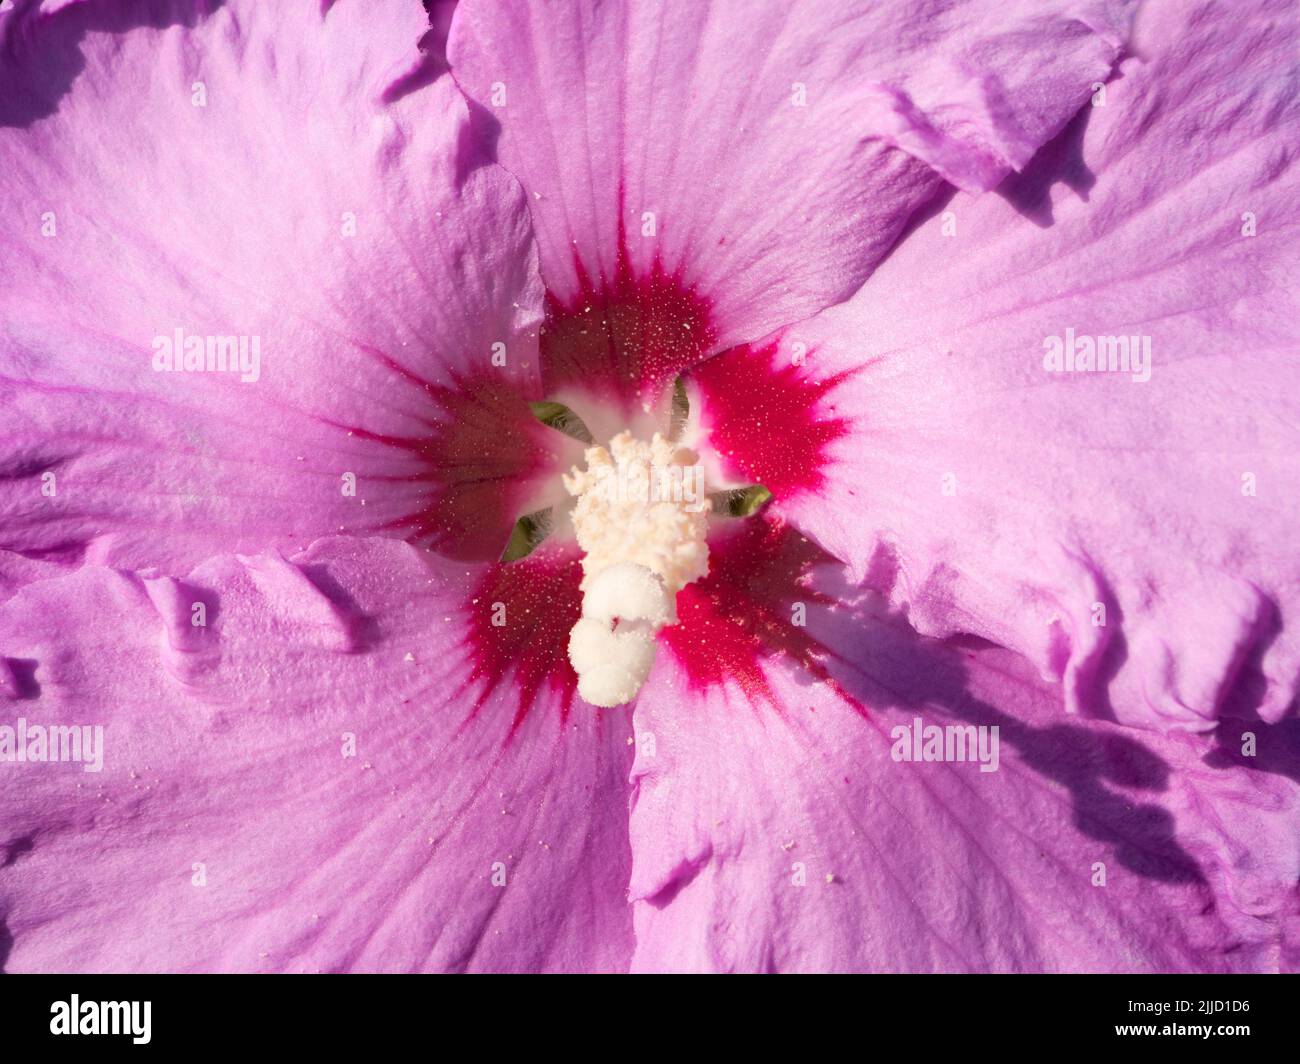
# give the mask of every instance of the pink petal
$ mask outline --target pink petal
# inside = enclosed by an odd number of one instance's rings
[[[174,576],[215,551],[301,544],[340,530],[403,535],[461,556],[496,557],[527,498],[573,449],[530,416],[524,400],[540,398],[535,344],[541,297],[525,203],[514,181],[470,148],[465,101],[415,44],[429,28],[421,4],[367,4],[78,4],[51,14],[30,10],[6,14],[0,75],[0,166],[6,174],[6,206],[0,225],[0,401],[7,411],[0,446],[2,546],[30,553],[59,548],[125,566],[164,565]],[[179,328],[191,336],[257,336],[261,354],[255,382],[227,372],[155,372],[153,342]],[[45,473],[54,474],[56,495],[42,493]],[[343,493],[348,473],[357,479],[355,495]]]
[[[716,0],[665,7],[657,4],[529,3],[466,0],[458,6],[447,48],[454,76],[476,103],[501,160],[528,190],[551,304],[542,367],[549,389],[625,390],[629,405],[702,356],[809,315],[851,293],[890,247],[911,212],[933,195],[942,174],[972,188],[987,188],[1056,132],[1086,98],[1091,82],[1109,75],[1125,25],[1122,6],[992,2],[917,6]]]
[[[0,724],[103,724],[103,771],[89,774],[76,764],[0,764],[0,941],[11,940],[10,971],[612,970],[626,968],[631,947],[626,797],[630,728],[629,713],[576,714],[564,722],[556,698],[539,695],[538,711],[519,722],[508,687],[479,699],[464,632],[489,604],[470,601],[476,574],[390,540],[323,540],[291,562],[274,555],[213,559],[182,581],[150,580],[93,566],[25,588],[0,610],[0,650],[11,680]],[[195,602],[205,604],[207,627],[191,625]]]
[[[1300,193],[1289,144],[1300,131],[1300,111],[1286,77],[1300,36],[1294,17],[1275,18],[1273,10],[1208,9],[1192,18],[1174,3],[1152,9],[1121,79],[997,196],[940,200],[851,302],[786,332],[767,352],[777,367],[806,352],[785,420],[800,425],[850,424],[823,447],[796,442],[779,453],[814,456],[783,512],[862,574],[875,559],[877,581],[926,633],[972,632],[1022,651],[1049,677],[1063,681],[1068,708],[1153,727],[1210,728],[1221,713],[1279,719],[1296,698],[1300,634],[1290,622],[1300,603],[1300,562],[1293,545],[1293,502],[1300,492],[1295,231]],[[1133,373],[1052,373],[1043,366],[1047,342],[1074,335],[1150,337],[1150,380],[1136,383]],[[764,476],[764,452],[751,444],[732,460]]]
[[[1211,767],[1212,744],[1204,737],[1142,735],[1097,721],[1060,722],[1059,695],[1011,653],[997,649],[957,649],[919,638],[872,594],[854,593],[829,612],[808,591],[807,635],[821,643],[835,683],[861,705],[842,698],[832,685],[777,659],[764,666],[764,683],[777,699],[776,712],[737,678],[712,686],[684,713],[679,693],[694,677],[687,661],[663,654],[634,711],[637,749],[631,828],[637,971],[1272,971],[1295,964],[1282,924],[1293,904],[1300,852],[1293,828],[1300,809],[1300,787],[1294,780],[1239,765]],[[918,716],[924,724],[999,727],[997,771],[982,772],[979,763],[895,761],[896,726],[910,729]],[[1264,726],[1259,738],[1272,760],[1294,762],[1294,742]]]

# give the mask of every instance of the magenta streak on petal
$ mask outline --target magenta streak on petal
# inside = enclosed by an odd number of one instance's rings
[[[648,275],[635,276],[629,259],[626,229],[620,213],[617,262],[613,277],[592,278],[576,252],[574,264],[579,286],[578,295],[566,304],[548,290],[545,319],[539,336],[543,385],[548,396],[570,387],[587,390],[630,411],[645,402],[653,402],[677,375],[706,357],[716,340],[711,303],[683,280],[679,273],[669,274],[657,256]]]
[[[424,459],[426,470],[408,475],[382,479],[430,482],[427,504],[418,512],[373,528],[356,527],[350,531],[402,531],[408,540],[458,560],[496,560],[503,549],[522,502],[521,491],[528,480],[544,470],[552,454],[546,443],[552,432],[533,417],[522,395],[508,382],[486,370],[462,377],[453,374],[450,386],[426,381],[392,362],[393,369],[425,390],[442,413],[426,437],[400,437],[374,433],[358,427],[340,426],[358,437],[408,451]]]
[[[465,688],[483,683],[475,693],[476,711],[507,677],[518,694],[518,705],[511,732],[524,720],[540,693],[551,692],[559,695],[562,716],[567,716],[576,690],[577,678],[566,654],[570,631],[581,615],[581,556],[576,549],[544,545],[519,561],[493,565],[477,583],[465,607],[469,623],[466,640],[473,666]]]
[[[819,381],[791,362],[779,364],[781,343],[773,341],[760,347],[742,346],[733,348],[693,369],[691,376],[701,390],[702,406],[701,423],[729,475],[751,483],[761,484],[781,500],[801,492],[816,492],[825,480],[820,468],[825,447],[848,431],[849,420],[835,415],[835,405],[824,397],[848,376],[848,371]]]
[[[696,692],[730,681],[736,683],[752,703],[765,702],[776,709],[781,707],[764,674],[763,660],[782,655],[864,715],[866,710],[832,680],[822,661],[831,653],[794,620],[796,604],[829,604],[830,599],[807,584],[815,568],[835,560],[784,522],[758,517],[722,528],[710,538],[710,571],[705,578],[684,588],[676,599],[680,624],[663,629],[661,638],[682,663]]]

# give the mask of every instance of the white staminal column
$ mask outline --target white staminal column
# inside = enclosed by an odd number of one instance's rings
[[[697,455],[689,449],[678,447],[657,433],[648,444],[625,431],[612,439],[609,448],[594,446],[585,452],[586,470],[576,470],[564,478],[565,487],[577,498],[572,517],[578,541],[583,553],[583,615],[570,632],[569,657],[579,678],[579,694],[592,705],[608,707],[631,701],[646,680],[654,663],[659,629],[677,623],[676,594],[685,586],[708,572],[707,536],[709,504]]]

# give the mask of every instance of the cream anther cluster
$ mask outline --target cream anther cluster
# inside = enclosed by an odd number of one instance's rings
[[[658,629],[676,622],[676,594],[685,586],[708,572],[707,528],[710,504],[697,454],[656,434],[648,444],[625,431],[612,439],[608,448],[594,445],[585,451],[586,470],[575,469],[564,478],[565,488],[578,499],[571,515],[583,557],[583,614],[570,633],[569,657],[579,678],[579,694],[592,705],[612,707],[632,699],[650,674],[656,654]]]

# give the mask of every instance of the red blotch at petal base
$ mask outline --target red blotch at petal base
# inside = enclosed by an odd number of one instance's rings
[[[844,378],[844,374],[818,380],[806,366],[793,364],[778,341],[759,347],[744,346],[733,348],[697,366],[689,377],[698,386],[702,402],[701,424],[727,473],[739,482],[763,485],[780,500],[801,492],[817,492],[823,484],[822,468],[826,446],[848,432],[849,420],[838,415],[829,394]]]
[[[539,336],[543,385],[548,396],[576,388],[629,412],[656,401],[679,374],[709,356],[716,342],[711,304],[677,274],[670,274],[656,258],[648,275],[634,276],[627,250],[627,236],[620,226],[618,255],[613,277],[592,277],[580,259],[574,261],[580,292],[566,302],[547,292],[545,319]]]

